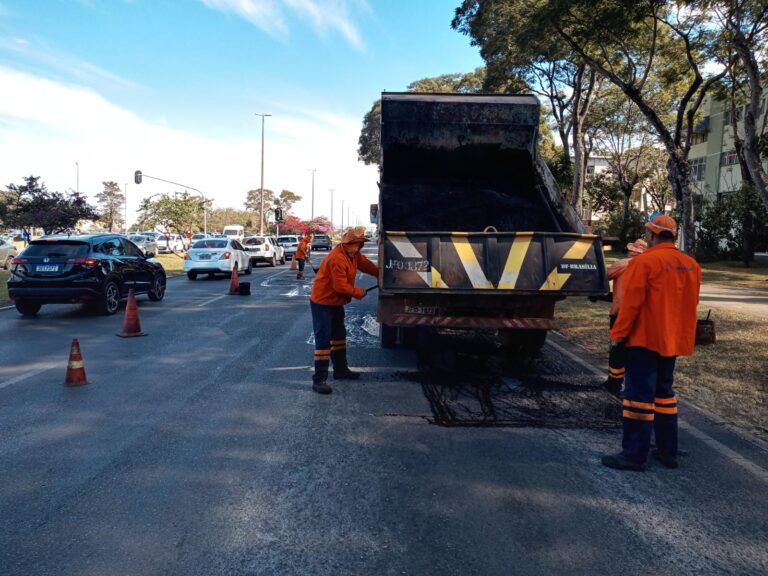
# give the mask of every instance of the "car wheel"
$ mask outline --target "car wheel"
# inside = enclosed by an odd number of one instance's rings
[[[187,272],[187,275],[188,279],[193,281],[197,279],[197,273],[195,272],[189,271],[191,272]]]
[[[33,316],[37,314],[41,307],[40,303],[24,301],[25,300],[15,300],[15,306],[18,312],[25,316]]]
[[[276,259],[275,255],[273,255],[270,261],[270,265],[271,267],[275,267],[277,263],[277,259]]]
[[[12,257],[10,256],[8,256],[5,261],[4,264],[3,268],[6,270],[9,270],[11,266]]]
[[[106,315],[112,315],[116,313],[119,307],[120,299],[120,292],[118,284],[112,280],[108,280],[105,284],[99,301],[98,302],[98,308],[101,314]]]
[[[166,279],[165,274],[157,273],[153,280],[152,289],[148,292],[148,296],[150,300],[155,301],[161,301],[164,297],[166,289]]]
[[[245,275],[250,275],[252,272],[253,265],[251,260],[249,259],[248,265],[246,270],[245,271]]]
[[[280,259],[280,263],[281,265],[285,265],[286,261],[284,254]]]

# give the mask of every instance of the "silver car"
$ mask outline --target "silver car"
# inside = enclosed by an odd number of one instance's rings
[[[17,249],[13,241],[5,238],[0,239],[0,266],[6,270],[10,269],[11,262],[17,255]]]
[[[141,234],[128,235],[128,239],[138,246],[146,256],[150,254],[156,255],[158,252],[157,242],[150,236]]]

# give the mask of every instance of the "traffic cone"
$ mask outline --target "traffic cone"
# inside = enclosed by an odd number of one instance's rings
[[[229,290],[228,295],[240,295],[239,286],[238,270],[236,266],[233,269],[231,277],[231,281]]]
[[[78,339],[74,337],[71,344],[71,349],[65,379],[65,386],[70,387],[75,387],[85,385],[91,383],[87,380],[84,368],[84,363],[81,354]]]
[[[124,338],[141,336],[145,336],[148,334],[142,332],[135,297],[134,289],[132,287],[129,291],[128,299],[126,307],[122,332],[116,335]]]

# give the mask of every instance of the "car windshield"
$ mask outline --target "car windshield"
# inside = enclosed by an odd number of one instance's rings
[[[317,235],[313,238],[316,240],[328,240],[328,236],[324,235]]]
[[[265,240],[263,237],[249,237],[251,238],[246,238],[243,243],[243,244],[251,246],[260,245],[264,244]]]
[[[145,242],[150,239],[149,238],[139,235],[134,235],[129,237],[130,240],[134,242]]]
[[[297,238],[295,237],[280,237],[278,240],[278,244],[287,244],[297,242]]]
[[[59,258],[72,258],[85,257],[88,253],[89,248],[87,243],[80,242],[48,240],[49,241],[33,241],[24,251],[22,255],[24,257]]]
[[[222,248],[226,248],[227,244],[227,240],[209,239],[201,240],[195,243],[193,247],[195,249],[205,249]]]

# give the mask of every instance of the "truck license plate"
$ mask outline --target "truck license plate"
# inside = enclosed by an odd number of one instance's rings
[[[57,272],[59,268],[58,265],[37,265],[36,267],[36,271],[39,272]]]

